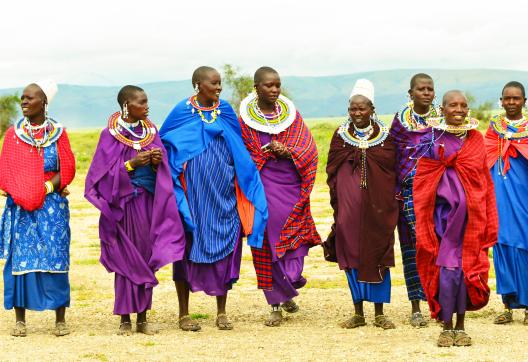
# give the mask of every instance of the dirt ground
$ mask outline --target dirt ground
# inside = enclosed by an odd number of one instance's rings
[[[507,326],[497,326],[492,323],[494,315],[501,310],[500,298],[493,292],[489,305],[484,310],[467,314],[467,330],[474,340],[473,347],[440,349],[436,347],[436,339],[441,330],[439,325],[433,322],[426,329],[414,329],[407,322],[410,309],[404,284],[398,245],[396,267],[393,271],[392,301],[385,309],[397,326],[396,330],[383,331],[373,326],[373,305],[366,305],[368,326],[352,330],[341,329],[338,324],[352,315],[353,305],[344,274],[333,264],[324,262],[321,248],[313,249],[306,259],[305,275],[309,281],[297,299],[301,311],[288,317],[280,328],[269,328],[262,324],[269,311],[262,293],[256,289],[256,282],[249,249],[245,247],[240,280],[229,295],[228,312],[236,328],[232,331],[219,331],[214,327],[215,299],[200,293],[191,296],[191,311],[202,325],[202,331],[194,333],[181,331],[177,327],[177,300],[169,266],[158,272],[160,284],[155,290],[150,320],[159,326],[160,334],[153,336],[135,334],[130,337],[117,336],[118,317],[112,315],[113,301],[113,277],[98,263],[99,243],[97,228],[98,212],[82,198],[82,180],[80,176],[71,188],[72,261],[70,276],[72,291],[72,302],[66,316],[73,334],[59,339],[51,334],[54,321],[54,312],[27,312],[28,336],[24,338],[13,338],[8,334],[14,323],[14,312],[2,310],[0,314],[0,360],[62,361],[77,360],[113,361],[118,360],[268,360],[376,360],[460,360],[495,361],[528,360],[528,327],[522,325],[521,311],[515,313],[515,323]],[[326,188],[318,185],[312,197],[313,210],[320,233],[326,235],[330,226],[330,215]],[[3,293],[0,300],[3,305]]]

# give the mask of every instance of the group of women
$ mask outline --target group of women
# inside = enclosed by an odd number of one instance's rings
[[[121,110],[112,114],[101,134],[86,180],[85,196],[100,212],[101,264],[116,276],[114,313],[121,318],[118,335],[132,334],[131,314],[137,314],[136,332],[152,335],[158,331],[147,321],[147,312],[152,306],[153,289],[158,283],[155,273],[164,265],[172,264],[179,305],[179,328],[192,332],[202,328],[189,314],[189,293],[200,291],[217,299],[216,327],[222,331],[234,328],[226,312],[227,294],[239,277],[244,236],[251,249],[258,285],[272,309],[264,324],[271,327],[283,323],[283,310],[292,314],[300,309],[293,299],[307,282],[301,273],[310,248],[322,243],[310,211],[310,194],[315,183],[318,155],[314,139],[293,102],[281,94],[280,75],[271,67],[261,67],[254,74],[254,91],[241,102],[238,118],[229,103],[219,98],[222,88],[220,75],[214,68],[201,66],[192,75],[194,94],[175,105],[159,131],[148,118],[149,107],[146,92],[137,86],[124,86],[116,97]],[[526,99],[523,85],[512,81],[504,87],[501,99],[505,114],[494,117],[485,138],[475,129],[479,122],[469,117],[467,98],[457,89],[444,94],[440,109],[434,108],[434,82],[430,76],[420,73],[411,78],[408,103],[397,113],[390,129],[375,116],[374,85],[366,79],[357,80],[348,103],[348,119],[332,134],[327,169],[334,224],[323,246],[325,258],[345,270],[356,313],[341,325],[348,329],[367,325],[362,302],[374,302],[374,325],[387,330],[396,326],[383,311],[383,304],[391,302],[391,269],[394,265],[394,229],[398,227],[406,285],[411,303],[410,325],[417,327],[428,326],[420,308],[420,300],[427,300],[432,317],[443,321],[444,328],[438,339],[438,346],[466,346],[472,343],[464,328],[464,311],[480,309],[488,303],[488,249],[493,246],[498,290],[507,309],[494,320],[499,324],[513,322],[512,309],[528,307],[528,245],[522,236],[527,208],[521,200],[521,186],[528,177],[528,122],[522,112]],[[47,116],[47,108],[58,89],[53,82],[45,81],[27,85],[20,100],[24,117],[6,132],[0,159],[0,189],[7,200],[0,226],[0,252],[6,260],[4,271],[4,308],[16,310],[16,321],[12,336],[26,336],[25,310],[56,309],[55,336],[71,333],[65,321],[65,309],[70,303],[68,274],[70,234],[67,189],[75,174],[75,162],[64,126]]]

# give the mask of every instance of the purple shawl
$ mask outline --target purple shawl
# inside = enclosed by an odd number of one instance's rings
[[[150,240],[152,247],[152,254],[147,264],[144,258],[138,251],[120,224],[122,219],[126,203],[134,197],[135,188],[124,166],[124,162],[134,157],[136,151],[116,140],[106,128],[102,131],[85,183],[85,198],[101,211],[99,226],[99,233],[101,241],[101,254],[100,261],[109,272],[114,272],[124,276],[137,285],[155,286],[157,282],[154,273],[165,265],[182,259],[184,254],[185,246],[184,232],[174,194],[171,173],[168,165],[166,152],[157,133],[154,141],[144,149],[160,148],[163,153],[163,159],[157,170],[152,217],[145,226],[150,228]]]

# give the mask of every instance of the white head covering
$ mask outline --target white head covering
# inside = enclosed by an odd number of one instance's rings
[[[58,86],[57,84],[54,80],[48,79],[38,81],[34,83],[39,86],[44,93],[46,95],[48,104],[50,104],[57,93],[58,91]]]
[[[365,97],[371,101],[373,104],[374,102],[374,86],[372,82],[366,79],[358,79],[355,84],[353,89],[350,95],[349,99],[356,95],[361,95]]]

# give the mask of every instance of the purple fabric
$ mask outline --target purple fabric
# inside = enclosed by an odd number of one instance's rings
[[[186,259],[173,264],[173,281],[186,281],[191,291],[194,292],[202,291],[208,295],[213,296],[225,296],[239,278],[242,254],[242,239],[240,236],[240,231],[238,231],[239,235],[238,240],[235,244],[233,252],[228,255],[224,258],[214,263],[195,263]],[[192,244],[192,234],[187,233],[187,256]]]
[[[461,314],[465,313],[467,304],[467,291],[464,279],[464,275],[461,267],[455,268],[440,267],[439,284],[439,291],[438,298],[441,308],[440,315],[440,319],[445,322],[448,322],[452,320],[453,313]]]
[[[467,218],[466,198],[464,189],[454,169],[449,167],[441,178],[438,185],[434,216],[435,230],[440,240],[438,256],[436,263],[439,266],[452,268],[461,267],[462,255],[462,243],[464,235]],[[438,139],[429,152],[429,157],[436,159],[440,158],[439,151],[443,147],[445,159],[458,151],[463,144],[463,140],[451,134],[446,133]]]
[[[342,270],[357,269],[360,267],[360,233],[359,231],[361,223],[360,217],[361,211],[362,190],[359,186],[360,182],[360,172],[359,168],[353,169],[351,163],[347,161],[340,166],[337,175],[337,198],[339,201],[339,211],[336,222],[336,254],[339,266]]]
[[[281,231],[289,215],[300,196],[301,180],[293,162],[288,159],[275,159],[267,162],[260,171],[260,175],[264,188],[268,205],[269,215],[265,236],[270,244],[272,259],[272,277],[273,285],[271,291],[264,291],[268,304],[278,304],[288,301],[298,295],[297,290],[306,284],[306,280],[302,275],[304,263],[304,258],[308,253],[309,245],[302,245],[295,250],[289,251],[281,258],[277,258],[275,247],[279,240]],[[271,135],[263,132],[259,132],[261,144],[268,144],[271,140]]]
[[[116,298],[115,311],[119,314],[144,311],[144,307],[150,308],[152,288],[158,283],[154,273],[165,265],[182,259],[185,248],[184,233],[173,190],[172,179],[165,152],[162,160],[157,169],[154,195],[139,187],[135,187],[131,182],[130,177],[124,166],[124,162],[134,157],[138,153],[133,149],[119,142],[109,133],[108,129],[104,129],[101,134],[94,157],[86,178],[85,197],[101,211],[99,226],[99,234],[101,241],[101,262],[109,272],[116,272]],[[160,148],[164,151],[161,141],[156,133],[154,141],[144,149]]]

